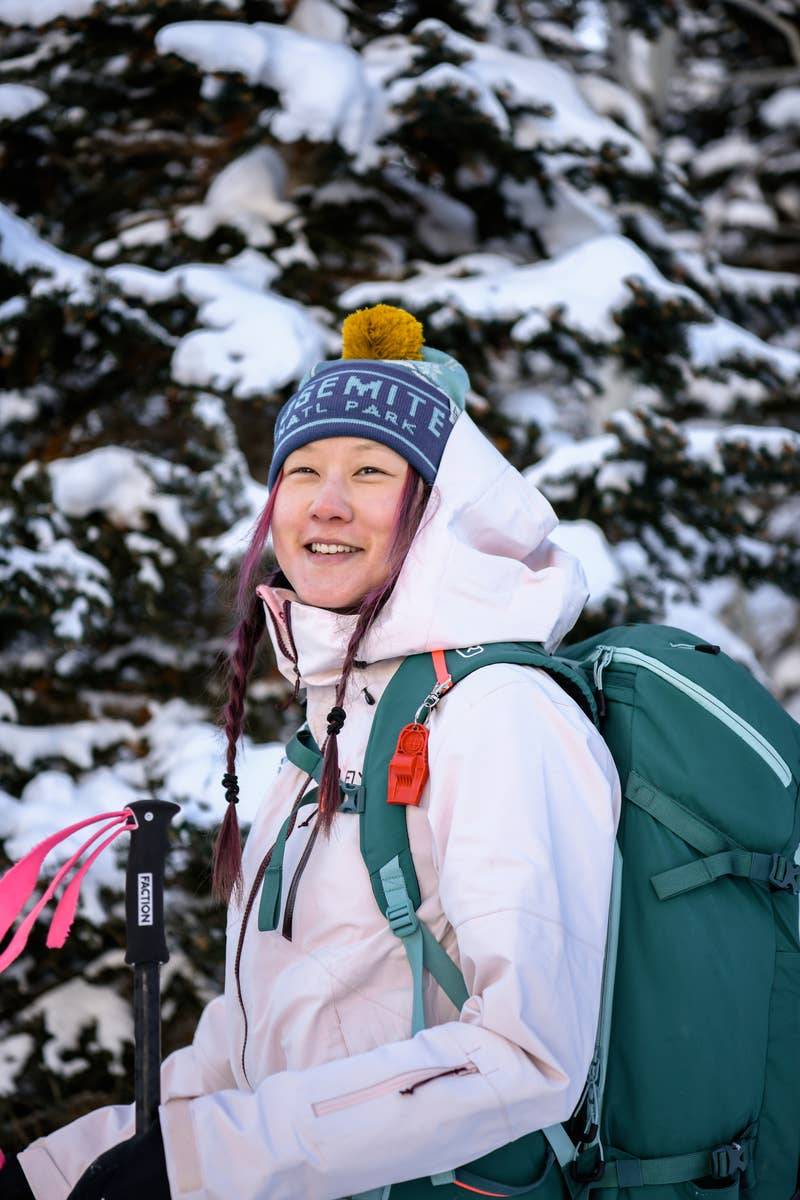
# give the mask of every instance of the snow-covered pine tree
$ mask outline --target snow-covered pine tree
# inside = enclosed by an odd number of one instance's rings
[[[456,353],[472,373],[471,411],[509,457],[532,474],[566,520],[558,536],[586,559],[593,594],[578,635],[616,619],[665,619],[692,627],[749,661],[800,715],[798,624],[800,431],[795,400],[799,369],[796,151],[798,54],[790,0],[691,6],[678,0],[462,0],[356,4],[326,0],[0,0],[0,363],[2,663],[0,837],[8,858],[66,822],[154,790],[185,805],[170,881],[172,961],[165,976],[167,1048],[189,1036],[201,1002],[220,984],[222,930],[206,899],[207,830],[221,812],[213,671],[226,634],[226,581],[263,495],[273,416],[308,364],[337,350],[341,314],[376,299],[402,303],[426,321],[429,342]],[[0,981],[0,1121],[7,1150],[104,1099],[129,1097],[131,1023],[123,958],[119,869],[107,863],[64,952],[45,953],[42,936]],[[271,703],[282,690],[267,666],[254,694],[242,794],[252,813],[288,722]]]

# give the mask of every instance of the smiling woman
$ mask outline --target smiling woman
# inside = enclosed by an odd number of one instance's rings
[[[316,364],[278,415],[267,500],[241,568],[225,718],[227,811],[215,852],[215,889],[230,900],[225,992],[206,1008],[192,1042],[163,1065],[160,1119],[145,1141],[130,1139],[131,1113],[104,1108],[28,1148],[19,1158],[37,1200],[64,1200],[79,1175],[71,1200],[333,1200],[458,1200],[465,1193],[570,1200],[542,1130],[569,1117],[584,1089],[597,1027],[619,785],[609,750],[580,708],[545,672],[499,660],[452,683],[449,669],[496,643],[525,640],[553,650],[578,616],[587,594],[579,564],[547,538],[557,521],[547,501],[505,461],[464,412],[469,380],[457,361],[424,345],[419,321],[399,310],[380,305],[346,319],[342,360]],[[305,700],[307,723],[287,745],[287,758],[265,792],[242,855],[235,814],[239,785],[235,771],[248,679],[265,632],[281,671]],[[425,686],[402,690],[410,669]],[[30,1196],[4,1189],[0,1171],[0,1200]],[[278,570],[265,558],[270,532]],[[101,1175],[84,1169],[103,1154]]]
[[[398,453],[382,443],[349,437],[335,437],[307,444],[287,456],[272,518],[272,533],[275,556],[282,571],[301,603],[339,611],[352,611],[367,593],[384,583],[389,575],[400,501],[409,478],[414,489],[423,486],[413,469]]]

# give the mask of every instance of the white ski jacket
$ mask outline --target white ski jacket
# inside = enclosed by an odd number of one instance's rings
[[[581,1094],[596,1034],[619,786],[616,770],[604,742],[573,701],[541,670],[496,664],[473,673],[446,696],[430,718],[430,780],[419,807],[407,810],[410,841],[423,899],[418,914],[459,964],[471,995],[459,1014],[432,979],[426,978],[427,1029],[411,1038],[412,978],[405,953],[376,904],[359,848],[358,817],[339,813],[330,839],[317,838],[294,898],[292,939],[259,930],[256,873],[303,783],[302,773],[286,761],[268,788],[244,851],[244,901],[229,908],[226,991],[207,1006],[191,1044],[163,1064],[161,1120],[173,1200],[337,1200],[381,1185],[449,1170],[524,1134],[568,1117]],[[433,499],[393,594],[362,648],[345,700],[347,719],[338,740],[341,776],[357,783],[374,710],[364,689],[377,701],[404,656],[419,651],[517,639],[541,641],[551,650],[573,625],[587,597],[577,562],[546,539],[556,522],[551,507],[462,414],[446,446]],[[354,618],[304,606],[286,590],[262,588],[280,668],[293,680],[296,654],[311,729],[319,745]],[[132,1132],[132,1108],[109,1106],[33,1143],[19,1158],[37,1200],[64,1200],[91,1159]],[[283,903],[311,829],[302,812],[285,850]]]

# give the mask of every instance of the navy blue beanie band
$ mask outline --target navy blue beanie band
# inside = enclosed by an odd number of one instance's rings
[[[274,452],[267,483],[271,490],[287,456],[305,444],[326,438],[343,436],[362,437],[382,443],[397,452],[430,484],[434,481],[446,442],[461,409],[445,392],[407,364],[396,360],[351,360],[321,364],[281,409],[275,425]]]

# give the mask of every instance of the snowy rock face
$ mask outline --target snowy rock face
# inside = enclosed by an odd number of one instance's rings
[[[781,32],[733,5],[722,14],[676,5],[591,2],[555,8],[535,0],[457,0],[434,20],[422,3],[343,5],[327,0],[147,4],[140,0],[0,0],[0,365],[0,764],[0,867],[54,829],[153,793],[182,803],[169,877],[170,969],[165,976],[165,1050],[185,1040],[221,977],[224,917],[207,902],[210,834],[221,814],[224,743],[216,718],[225,697],[217,667],[230,652],[235,571],[263,505],[275,413],[312,364],[340,353],[339,323],[347,309],[380,301],[406,305],[425,323],[427,343],[455,354],[471,374],[470,411],[496,444],[555,505],[563,521],[554,538],[582,559],[592,592],[575,637],[623,620],[669,620],[719,644],[754,671],[799,718],[800,523],[798,97]],[[43,929],[0,982],[0,1126],[20,1145],[102,1097],[130,1098],[129,978],[122,961],[122,852],[111,852],[92,871],[71,939],[59,956],[45,950]],[[242,818],[251,819],[278,766],[281,744],[303,716],[268,661],[256,662],[240,771]]]

